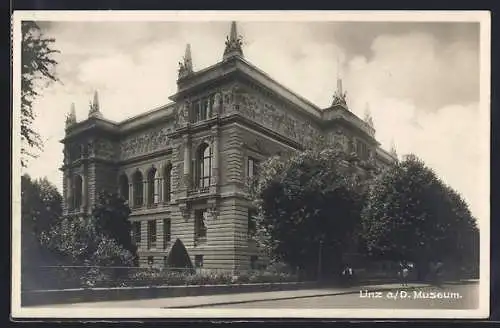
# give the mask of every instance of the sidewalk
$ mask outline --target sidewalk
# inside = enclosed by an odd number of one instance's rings
[[[291,299],[348,294],[359,293],[360,290],[378,291],[392,289],[408,289],[427,286],[427,284],[411,284],[407,287],[401,287],[400,284],[382,284],[378,285],[360,286],[345,288],[324,288],[287,291],[227,294],[204,296],[176,297],[139,300],[117,301],[107,302],[107,301],[87,303],[60,304],[42,307],[61,308],[73,307],[84,308],[104,308],[108,307],[117,308],[189,308],[219,305],[248,303],[251,302],[275,300]],[[36,306],[36,308],[41,308],[41,306]]]

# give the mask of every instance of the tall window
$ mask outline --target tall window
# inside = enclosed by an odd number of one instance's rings
[[[127,176],[124,174],[123,173],[120,177],[119,182],[119,192],[121,197],[128,201],[129,199],[129,184]]]
[[[81,208],[82,203],[83,191],[83,184],[82,177],[79,175],[75,175],[73,181],[73,208],[77,210]]]
[[[198,243],[202,243],[206,241],[207,231],[207,229],[205,223],[205,219],[207,212],[204,208],[200,210],[195,210],[195,242]]]
[[[133,222],[132,227],[134,242],[136,246],[139,246],[141,242],[141,222]]]
[[[163,239],[164,243],[163,248],[166,249],[171,240],[171,223],[170,219],[164,219],[163,222],[163,234],[164,238]]]
[[[211,117],[214,99],[213,95],[205,97],[204,97],[197,100],[192,103],[191,112],[191,122],[193,123],[209,119]]]
[[[257,175],[258,175],[258,172],[259,162],[255,159],[251,157],[248,157],[247,166],[247,177],[252,178]]]
[[[248,237],[252,237],[256,232],[256,227],[257,229],[255,218],[257,214],[257,211],[253,209],[249,209],[248,212]]]
[[[156,204],[158,201],[159,185],[158,187],[159,177],[156,168],[152,168],[148,171],[147,182],[147,194],[148,200],[147,198],[148,205]]]
[[[253,254],[250,258],[250,268],[253,270],[257,269],[257,266],[258,256],[254,255]]]
[[[205,188],[210,186],[211,175],[212,165],[212,149],[208,144],[204,143],[199,148],[197,153],[196,166],[197,169],[195,173],[195,179],[197,179],[197,187],[201,188]]]
[[[169,202],[171,201],[172,187],[172,181],[171,177],[172,167],[171,163],[168,163],[164,170],[164,196],[164,200],[165,202]]]
[[[204,259],[203,255],[195,255],[195,267],[198,268],[202,268],[203,266]]]
[[[148,222],[148,248],[150,249],[152,248],[156,248],[157,236],[157,227],[156,220],[151,220],[149,221]]]
[[[367,145],[363,142],[357,139],[356,148],[358,156],[362,159],[367,159],[368,157],[368,150]]]
[[[139,207],[143,205],[143,190],[144,186],[142,173],[140,171],[136,171],[134,174],[133,179],[133,189],[134,203],[134,207]]]

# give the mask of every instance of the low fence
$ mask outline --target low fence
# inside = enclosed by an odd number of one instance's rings
[[[38,290],[56,290],[82,288],[104,288],[127,287],[166,286],[205,285],[257,283],[300,282],[299,276],[286,272],[277,272],[257,270],[251,270],[239,271],[224,269],[159,268],[149,267],[113,267],[91,266],[45,266],[41,267],[24,268],[22,275],[21,287],[22,291]]]

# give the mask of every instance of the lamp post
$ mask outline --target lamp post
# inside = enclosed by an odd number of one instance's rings
[[[321,280],[322,276],[322,256],[323,240],[321,239],[319,243],[318,258],[318,280]]]

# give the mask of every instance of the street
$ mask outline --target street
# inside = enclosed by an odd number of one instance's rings
[[[384,291],[379,294],[373,292],[368,295],[362,291],[357,293],[298,298],[252,302],[236,304],[231,304],[208,306],[204,306],[204,308],[315,308],[319,309],[326,308],[349,308],[414,309],[472,309],[478,306],[479,289],[477,284],[471,284],[467,285],[461,285],[447,286],[440,289],[433,287],[418,287],[406,290],[406,294],[402,292],[404,299],[400,298],[402,290],[395,288],[389,291]],[[432,299],[433,294],[426,294],[429,292],[441,292],[441,295],[437,294],[433,297],[449,297],[440,299],[436,298]],[[396,292],[400,296],[396,299]]]
[[[238,309],[245,308],[264,308],[271,309],[275,308],[322,309],[328,308],[391,309],[470,309],[477,308],[479,300],[479,285],[475,282],[465,284],[450,284],[440,288],[432,287],[422,284],[412,284],[408,287],[403,288],[396,284],[389,284],[366,287],[354,287],[347,289],[325,288],[285,291],[213,295],[130,300],[118,301],[108,301],[81,303],[59,304],[49,307],[66,308],[208,308],[224,308],[229,309],[234,308]],[[44,306],[34,306],[40,308]]]

